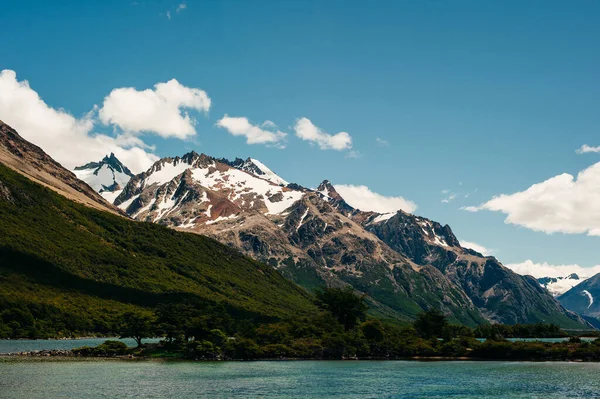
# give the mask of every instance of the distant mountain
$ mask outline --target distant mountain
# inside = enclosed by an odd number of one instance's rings
[[[600,319],[600,273],[599,273],[575,286],[563,294],[558,297],[558,300],[568,309],[585,316]]]
[[[563,294],[569,290],[587,279],[584,277],[580,277],[578,274],[574,273],[564,277],[561,276],[557,277],[547,277],[537,278],[537,280],[541,286],[545,288],[554,296],[559,296]]]
[[[84,181],[97,191],[107,200],[112,203],[122,190],[129,180],[133,177],[133,173],[117,159],[112,152],[109,156],[105,156],[100,162],[91,162],[85,165],[74,168],[75,175],[80,179]]]
[[[47,187],[70,199],[94,208],[120,214],[119,210],[100,196],[96,191],[76,177],[73,173],[67,170],[49,156],[40,148],[23,139],[14,129],[0,121],[0,163],[25,176],[30,179]]]
[[[174,228],[210,236],[274,267],[294,281],[310,289],[324,285],[350,285],[368,295],[374,306],[381,315],[408,321],[423,309],[440,308],[455,321],[473,325],[486,320],[505,323],[552,322],[566,326],[581,326],[583,321],[565,309],[532,278],[518,275],[503,266],[495,259],[461,247],[449,226],[400,211],[385,214],[361,211],[350,206],[329,181],[324,181],[315,191],[296,184],[289,184],[256,159],[229,161],[191,152],[181,157],[160,159],[148,170],[132,178],[113,203],[136,220],[153,222]]]

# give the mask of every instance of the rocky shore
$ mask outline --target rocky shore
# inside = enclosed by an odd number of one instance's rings
[[[30,357],[72,357],[76,355],[70,350],[35,350],[33,351],[26,351],[20,352],[4,353],[0,354],[0,356],[7,357],[25,357],[23,356]]]

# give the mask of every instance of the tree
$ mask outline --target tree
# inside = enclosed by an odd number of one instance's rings
[[[317,304],[319,307],[331,313],[346,330],[352,329],[361,321],[365,321],[368,308],[365,302],[365,297],[356,295],[352,287],[348,286],[344,288],[326,288],[316,292]]]
[[[446,316],[440,311],[436,309],[432,309],[418,314],[417,318],[413,324],[414,327],[420,337],[427,339],[441,337],[448,323]]]
[[[144,313],[127,312],[123,316],[120,325],[120,332],[121,338],[133,338],[136,342],[138,347],[140,347],[142,343],[142,339],[154,336],[153,325],[154,320],[151,315]]]

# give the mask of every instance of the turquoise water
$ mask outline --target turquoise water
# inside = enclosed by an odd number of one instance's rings
[[[86,346],[96,346],[103,343],[108,338],[85,338],[83,339],[47,340],[0,340],[0,354],[5,353],[10,353],[41,350],[68,350],[79,347]],[[117,339],[125,343],[129,346],[136,346],[134,339]],[[158,342],[160,339],[145,339],[141,341],[144,343]],[[109,338],[113,340],[118,338]]]
[[[0,396],[7,399],[16,398],[225,398],[239,397],[282,398],[467,398],[600,398],[600,364],[591,363],[474,362],[356,361],[222,362],[110,361],[95,360],[81,361],[12,360],[0,361]]]

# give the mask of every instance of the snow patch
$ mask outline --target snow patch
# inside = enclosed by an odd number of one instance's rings
[[[164,162],[161,166],[161,170],[154,171],[146,178],[144,183],[146,187],[153,185],[151,184],[159,183],[159,185],[165,184],[184,172],[188,169],[192,168],[192,166],[181,160],[175,164],[168,162]]]
[[[223,221],[236,219],[239,215],[233,214],[232,215],[224,217],[222,216],[217,217],[215,220],[210,220],[204,223],[207,225],[209,225]]]
[[[582,292],[586,295],[588,296],[589,300],[589,304],[587,308],[589,309],[592,305],[594,303],[594,299],[591,293],[587,290],[583,290]]]
[[[309,210],[308,207],[302,216],[296,228],[296,231],[300,230],[299,229],[302,225],[304,220],[308,214],[309,212]]]
[[[372,220],[371,223],[379,223],[388,220],[394,216],[395,216],[397,212],[391,212],[387,213],[381,214]]]

